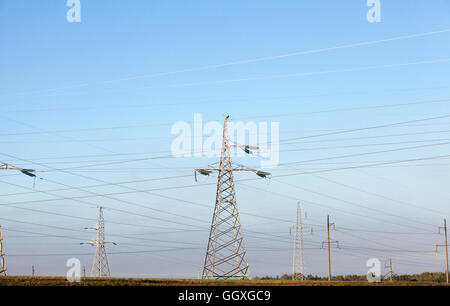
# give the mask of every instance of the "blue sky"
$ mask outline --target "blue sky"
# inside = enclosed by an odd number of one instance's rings
[[[204,119],[222,121],[224,113],[244,122],[255,116],[262,116],[257,121],[280,122],[280,139],[305,137],[340,129],[359,128],[449,115],[449,62],[416,64],[425,61],[450,59],[450,32],[355,47],[203,70],[140,78],[135,77],[208,66],[450,29],[450,1],[381,0],[381,23],[370,23],[365,19],[368,8],[364,0],[338,1],[93,1],[81,0],[81,23],[67,23],[65,0],[40,1],[0,0],[0,76],[1,130],[0,160],[22,167],[36,168],[43,179],[34,183],[26,177],[9,172],[0,176],[0,208],[10,274],[28,274],[33,263],[41,274],[65,275],[67,256],[32,256],[38,254],[76,254],[88,268],[92,259],[93,248],[78,245],[78,237],[89,241],[95,234],[82,229],[95,222],[97,205],[105,206],[107,234],[120,245],[108,247],[111,252],[138,251],[188,246],[194,249],[128,255],[111,253],[110,263],[113,276],[196,277],[202,264],[215,194],[215,177],[201,178],[198,187],[175,188],[193,185],[192,168],[207,165],[216,159],[197,158],[149,160],[98,166],[111,161],[157,156],[170,149],[172,124],[178,121],[192,121],[195,113],[202,114]],[[325,172],[314,175],[279,176],[284,174],[381,162],[447,155],[449,118],[444,118],[407,125],[301,140],[301,144],[281,145],[280,164],[431,144],[426,147],[296,164],[294,169],[281,166],[272,170],[274,179],[237,182],[237,193],[252,275],[291,273],[292,238],[288,230],[294,221],[296,201],[300,199],[308,213],[308,222],[315,225],[314,234],[305,238],[307,273],[326,274],[326,252],[320,249],[326,215],[330,214],[336,223],[335,237],[343,247],[334,252],[333,269],[335,273],[366,273],[365,261],[370,257],[393,258],[398,273],[443,270],[441,256],[433,253],[435,244],[441,243],[441,237],[435,234],[448,210],[449,165],[445,159]],[[287,116],[277,115],[438,100],[442,102],[384,108]],[[242,79],[370,67],[385,65],[395,67],[259,80]],[[238,161],[255,167],[259,161],[247,157]],[[130,189],[159,190],[148,193],[127,193]],[[108,198],[99,195],[124,191]],[[120,212],[112,209],[123,209],[140,216]],[[74,170],[47,171],[79,167],[85,167]],[[84,197],[81,204],[72,197]],[[34,201],[13,206],[7,204]],[[135,227],[117,223],[134,223]],[[160,180],[179,175],[184,177]],[[235,81],[212,84],[224,80]]]

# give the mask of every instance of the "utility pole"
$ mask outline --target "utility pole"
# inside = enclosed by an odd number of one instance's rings
[[[294,249],[293,260],[293,271],[292,280],[305,280],[304,260],[303,247],[303,229],[308,228],[313,228],[308,225],[304,225],[302,222],[302,215],[303,211],[300,206],[300,202],[298,202],[297,205],[296,224],[292,227],[295,231]]]
[[[441,246],[445,247],[445,256],[446,274],[446,282],[449,283],[449,278],[448,253],[447,233],[447,231],[446,218],[445,220],[444,218],[444,225],[443,227],[439,227],[439,232],[440,234],[442,229],[444,231],[445,243],[444,245],[436,245],[436,252],[437,252],[439,247]]]
[[[0,170],[15,170],[19,171],[24,174],[31,177],[36,178],[36,175],[34,174],[35,170],[33,169],[26,169],[14,166],[8,163],[0,161]],[[5,254],[1,226],[0,227],[0,275],[6,276],[7,275],[7,271],[5,258]]]
[[[385,279],[389,278],[389,281],[392,282],[393,282],[393,278],[397,275],[393,272],[392,265],[392,259],[389,259],[387,264],[386,262],[385,264],[385,268],[389,268],[389,272],[382,278]]]
[[[83,276],[85,279],[86,275],[86,268],[87,267],[83,266]]]
[[[338,249],[339,247],[339,242],[330,240],[330,230],[331,226],[334,230],[335,228],[335,223],[330,223],[330,219],[328,214],[327,217],[327,241],[322,242],[322,248],[325,243],[327,243],[328,259],[328,281],[331,281],[331,244],[335,244]]]
[[[0,227],[0,276],[7,276],[7,271],[5,257],[4,246],[2,232],[1,224]]]
[[[214,171],[218,171],[218,179],[215,205],[203,268],[202,279],[245,279],[249,277],[249,267],[246,255],[246,250],[239,216],[235,190],[234,177],[233,173],[236,171],[244,171],[253,172],[257,175],[263,178],[270,176],[270,173],[248,168],[242,165],[233,164],[231,157],[231,147],[241,148],[246,154],[251,154],[251,150],[259,148],[246,145],[231,144],[227,125],[229,116],[226,116],[224,120],[222,144],[220,161],[210,165],[206,168],[195,168],[194,173],[197,180],[197,173],[208,176]]]
[[[33,189],[37,175],[33,173],[37,170],[31,169],[26,169],[14,166],[10,164],[0,161],[0,170],[15,170],[19,171],[24,174],[30,177],[32,177],[34,178]],[[42,179],[41,177],[40,179]]]
[[[330,247],[330,227],[329,216],[327,216],[327,240],[328,258],[328,281],[331,281],[331,267],[330,254],[331,256]]]
[[[32,177],[36,177],[35,173],[34,175],[35,170],[33,169],[26,169],[14,166],[10,164],[0,161],[0,170],[15,170],[19,171],[28,176]]]
[[[32,266],[32,277],[36,276],[35,275],[35,268],[33,264]]]
[[[91,271],[91,277],[110,277],[110,272],[105,248],[105,244],[109,243],[117,244],[113,242],[105,241],[104,236],[104,226],[103,209],[101,206],[99,209],[99,215],[97,224],[94,226],[85,229],[95,229],[97,232],[97,236],[96,240],[89,241],[84,243],[79,244],[86,244],[95,245],[96,249],[93,263]]]

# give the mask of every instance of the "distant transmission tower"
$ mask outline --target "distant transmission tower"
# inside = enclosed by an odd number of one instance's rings
[[[97,236],[96,240],[89,241],[81,244],[86,244],[95,245],[96,249],[93,263],[91,271],[91,277],[110,277],[110,271],[106,254],[105,244],[110,243],[117,244],[113,242],[105,241],[104,236],[104,225],[103,210],[101,206],[99,209],[99,215],[97,224],[94,226],[85,229],[93,229],[97,230]]]
[[[398,276],[393,272],[392,265],[392,259],[389,259],[387,263],[385,263],[385,268],[389,268],[389,272],[382,278],[387,279],[389,279],[390,282],[392,282],[394,277]]]
[[[207,247],[202,276],[203,279],[244,279],[249,277],[249,267],[246,255],[246,249],[242,232],[235,192],[235,187],[233,173],[235,171],[248,171],[256,173],[259,176],[265,178],[271,175],[270,173],[248,168],[241,165],[233,165],[231,157],[231,147],[238,147],[244,150],[249,155],[253,149],[259,149],[248,145],[243,145],[231,144],[227,124],[229,116],[225,116],[224,122],[221,155],[220,161],[210,165],[206,168],[196,168],[194,172],[196,177],[197,173],[204,175],[208,175],[214,171],[218,171],[218,179],[215,205]]]
[[[297,207],[296,224],[292,227],[295,231],[294,249],[293,260],[293,274],[292,276],[293,280],[305,280],[304,260],[303,247],[303,229],[307,228],[311,228],[311,227],[302,223],[302,215],[303,211],[300,206],[300,202],[298,202]]]
[[[1,225],[0,226],[0,276],[6,276],[7,274],[7,270],[6,265],[4,248],[2,232]]]

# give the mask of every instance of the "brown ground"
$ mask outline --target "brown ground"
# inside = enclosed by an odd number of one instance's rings
[[[376,283],[360,282],[341,282],[337,281],[333,282],[315,281],[297,281],[275,280],[219,280],[221,281],[209,280],[181,279],[154,279],[132,278],[82,278],[81,283],[70,283],[63,277],[43,277],[9,276],[7,277],[0,277],[0,286],[66,286],[70,285],[87,286],[200,286],[277,286],[369,286],[433,286],[446,285],[442,283],[424,282],[388,282]]]

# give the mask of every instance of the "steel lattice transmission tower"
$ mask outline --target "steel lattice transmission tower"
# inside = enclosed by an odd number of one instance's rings
[[[229,116],[226,116],[224,120],[222,144],[220,161],[210,165],[206,168],[196,168],[194,172],[196,177],[197,172],[203,175],[208,175],[214,171],[218,171],[218,179],[215,206],[210,231],[204,263],[202,277],[204,279],[244,279],[249,277],[249,267],[246,255],[246,250],[237,205],[233,172],[236,171],[247,171],[256,173],[259,176],[265,178],[271,175],[270,173],[248,168],[244,166],[232,164],[231,151],[231,147],[237,147],[243,149],[246,153],[250,154],[251,150],[259,148],[246,145],[231,144],[227,125]]]
[[[4,246],[3,242],[2,229],[0,224],[0,276],[5,276],[7,275],[7,271],[5,257]]]
[[[80,244],[86,244],[95,245],[96,249],[93,263],[91,271],[91,277],[110,277],[110,271],[109,267],[105,248],[105,244],[110,243],[117,244],[113,242],[105,241],[104,236],[104,226],[103,209],[101,206],[99,209],[99,215],[98,220],[96,225],[91,227],[87,227],[86,229],[93,229],[97,230],[97,238],[94,240],[86,242]]]
[[[398,275],[394,273],[392,267],[392,259],[389,259],[387,263],[385,263],[385,268],[389,268],[389,272],[385,275],[384,274],[383,279],[389,279],[390,282],[393,282],[393,278],[397,276]]]
[[[311,226],[303,224],[302,219],[302,215],[303,211],[300,206],[300,202],[298,202],[297,205],[296,224],[292,227],[295,231],[294,245],[293,264],[293,274],[292,276],[293,280],[305,280],[304,260],[303,247],[303,229],[308,228],[312,228]]]

